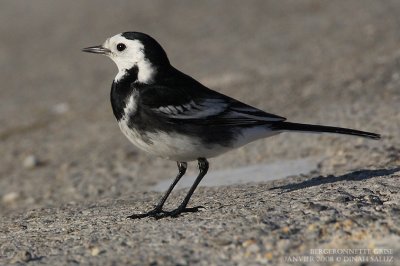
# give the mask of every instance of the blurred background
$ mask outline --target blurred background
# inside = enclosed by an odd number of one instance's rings
[[[398,161],[400,105],[400,1],[327,1],[309,0],[293,1],[93,1],[3,0],[0,11],[0,102],[0,212],[4,214],[12,211],[76,201],[95,201],[101,198],[116,197],[146,191],[158,182],[175,174],[175,163],[151,157],[135,148],[121,133],[112,114],[109,99],[110,85],[117,71],[116,66],[108,58],[81,53],[81,48],[102,43],[106,38],[124,31],[141,31],[153,36],[165,48],[173,65],[209,87],[272,113],[287,117],[292,121],[336,125],[381,133],[385,137],[380,143],[362,139],[323,135],[285,134],[266,140],[258,141],[238,150],[211,160],[211,169],[223,169],[300,158],[316,158],[319,173],[333,174],[371,166],[384,165],[394,158]],[[190,173],[196,172],[192,163]]]

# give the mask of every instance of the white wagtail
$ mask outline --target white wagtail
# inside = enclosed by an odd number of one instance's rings
[[[148,216],[158,218],[169,216],[175,217],[184,212],[197,212],[200,207],[188,208],[187,205],[194,191],[207,172],[209,166],[207,158],[214,157],[258,139],[269,137],[287,131],[318,132],[337,133],[379,139],[381,135],[367,132],[344,128],[286,122],[284,117],[268,113],[212,90],[206,87],[194,79],[176,69],[171,65],[166,53],[159,43],[148,35],[138,32],[125,32],[107,39],[102,45],[85,48],[82,51],[106,55],[116,63],[119,71],[113,82],[111,90],[111,101],[113,112],[122,131],[131,142],[141,149],[154,155],[176,161],[179,171],[174,181],[155,208],[147,213],[133,214],[129,218],[142,218]],[[163,205],[176,184],[185,173],[188,161],[198,160],[199,174],[186,196],[178,208],[172,211],[163,211]]]

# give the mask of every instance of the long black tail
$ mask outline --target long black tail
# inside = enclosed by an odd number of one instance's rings
[[[381,137],[379,134],[368,132],[351,129],[345,128],[336,127],[328,126],[316,125],[296,123],[288,122],[279,122],[274,125],[273,124],[273,128],[278,130],[297,131],[310,132],[329,133],[333,133],[349,135],[353,135],[367,138],[376,139],[380,139]]]

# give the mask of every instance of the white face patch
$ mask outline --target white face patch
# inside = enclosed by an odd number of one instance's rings
[[[126,74],[127,70],[131,69],[136,65],[139,71],[138,74],[138,81],[147,84],[152,83],[154,76],[156,73],[156,68],[145,58],[144,49],[144,45],[138,40],[131,40],[127,39],[120,34],[118,34],[106,40],[103,46],[111,51],[111,53],[106,55],[109,57],[115,62],[117,66],[119,71],[115,78],[115,82],[119,80]],[[119,44],[123,44],[127,47],[122,51],[118,51],[117,46]]]

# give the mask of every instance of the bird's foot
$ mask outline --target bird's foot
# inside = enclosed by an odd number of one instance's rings
[[[156,218],[161,215],[165,213],[162,209],[158,208],[156,208],[148,212],[144,213],[137,214],[133,214],[127,217],[127,218],[132,219],[139,219],[147,217],[152,217]]]
[[[154,218],[159,219],[169,217],[175,218],[182,214],[183,213],[196,212],[204,208],[203,206],[191,207],[189,208],[187,207],[180,206],[174,210],[170,211],[165,211],[156,217]]]
[[[147,217],[152,217],[156,219],[162,219],[160,218],[170,217],[175,218],[179,216],[180,214],[188,212],[196,212],[204,208],[203,206],[191,207],[192,208],[185,207],[181,207],[181,206],[176,209],[171,211],[164,211],[160,209],[154,209],[146,213],[140,214],[133,214],[127,217],[127,218],[134,219],[139,219]]]

